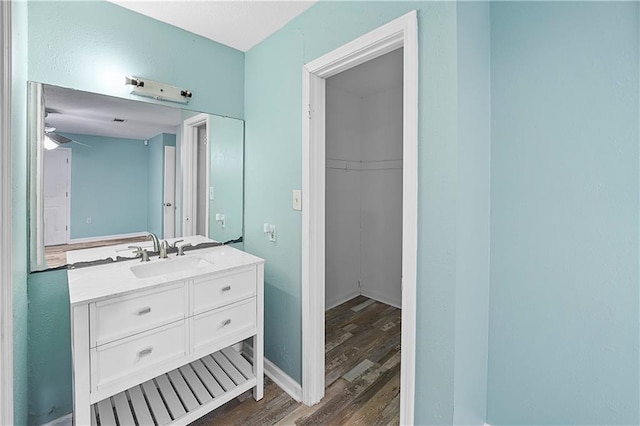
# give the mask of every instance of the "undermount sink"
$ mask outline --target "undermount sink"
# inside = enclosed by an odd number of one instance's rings
[[[176,257],[163,259],[149,263],[138,264],[130,267],[130,269],[137,278],[148,278],[168,274],[209,266],[212,264],[208,261],[196,256],[187,256],[183,257]]]

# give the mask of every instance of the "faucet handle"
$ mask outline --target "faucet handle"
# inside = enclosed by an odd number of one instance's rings
[[[192,245],[191,243],[187,243],[183,245],[179,247],[178,246],[178,251],[177,256],[183,256],[184,254],[184,248],[187,247],[191,247]]]
[[[148,262],[149,260],[148,253],[146,249],[142,249],[141,247],[137,246],[128,246],[128,248],[136,250],[132,253],[136,255],[136,257],[141,257],[141,262]]]
[[[184,241],[185,240],[179,239],[181,240],[174,241],[170,246],[170,247],[175,249],[176,247],[177,249],[177,244]]]

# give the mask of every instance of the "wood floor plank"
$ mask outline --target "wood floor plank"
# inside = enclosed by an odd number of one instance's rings
[[[400,377],[398,368],[390,380],[380,387],[378,391],[373,394],[370,398],[364,397],[359,409],[353,413],[351,417],[347,419],[344,423],[352,425],[372,425],[381,417],[383,412],[387,405],[388,401],[393,400],[400,392]]]

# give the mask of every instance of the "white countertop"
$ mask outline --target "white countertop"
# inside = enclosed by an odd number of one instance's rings
[[[179,257],[174,254],[170,255],[168,259],[159,259],[155,256],[148,262],[141,263],[140,260],[128,260],[102,265],[85,267],[67,270],[70,304],[73,305],[87,303],[122,295],[127,293],[168,283],[181,281],[216,272],[230,270],[264,262],[261,258],[252,255],[229,246],[221,246],[210,248],[192,250]],[[165,269],[170,262],[180,262],[189,257],[196,257],[203,260],[196,267],[169,272],[164,274],[147,278],[137,278],[131,268],[140,265],[151,268],[156,264],[164,262]],[[205,238],[204,241],[212,241]]]

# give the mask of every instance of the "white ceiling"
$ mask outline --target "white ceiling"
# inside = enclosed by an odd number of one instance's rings
[[[287,23],[313,5],[318,0],[294,0],[282,1],[260,0],[154,0],[108,0],[114,3],[131,10],[239,50],[245,52],[281,28]]]
[[[327,79],[327,84],[335,88],[349,92],[360,97],[364,97],[393,88],[402,86],[403,78],[403,49],[401,48],[347,70],[341,73]]]
[[[160,133],[176,133],[176,127],[183,122],[182,109],[149,103],[118,98],[75,90],[46,85],[44,89],[45,109],[48,113],[45,119],[46,124],[55,127],[57,133],[69,133],[141,140],[150,139]],[[124,123],[114,122],[114,118],[126,119]]]

